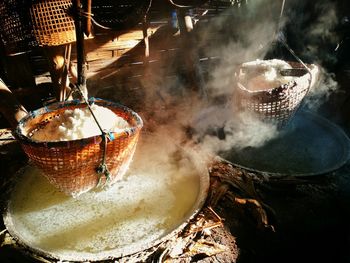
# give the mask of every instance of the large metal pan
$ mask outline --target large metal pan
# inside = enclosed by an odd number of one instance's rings
[[[183,150],[175,147],[171,155],[165,155],[158,146],[162,145],[161,149],[168,149],[174,146],[166,145],[163,140],[143,136],[128,174],[123,180],[108,189],[87,193],[75,199],[59,192],[47,182],[45,178],[39,175],[35,168],[27,166],[17,173],[14,185],[11,191],[3,217],[6,228],[13,238],[31,254],[55,261],[95,261],[115,259],[142,251],[169,239],[180,232],[201,209],[205,202],[209,187],[209,175],[205,166],[195,160],[194,153],[187,153]],[[138,235],[138,230],[133,227],[133,220],[149,220],[156,218],[157,224],[145,223],[143,231],[149,235]],[[129,229],[123,233],[124,237],[110,234],[122,224],[130,225]],[[123,189],[139,172],[142,176],[134,189]],[[165,203],[169,201],[169,195],[175,200],[174,205],[171,209],[167,208],[163,211],[161,207],[166,208]],[[156,184],[165,179],[170,188],[154,187],[152,183]],[[158,224],[167,225],[162,231],[152,231]],[[134,194],[141,191],[144,197],[133,200]],[[181,178],[184,171],[190,171],[191,176]],[[197,188],[192,191],[187,186],[192,183]],[[149,209],[147,216],[142,214],[143,209]],[[56,231],[45,232],[48,226]],[[128,200],[128,204],[122,203],[120,198]],[[103,239],[112,238],[101,245]],[[148,198],[156,203],[149,203]],[[187,166],[190,170],[183,170]],[[49,216],[50,212],[56,216]],[[110,209],[106,210],[106,204]]]
[[[267,132],[260,129],[257,123],[251,122],[249,127],[255,131],[247,135],[249,138],[254,135],[264,138],[264,143],[251,145],[249,144],[243,146],[239,143],[245,133],[239,130],[231,130],[225,124],[231,120],[233,114],[230,108],[224,109],[220,109],[213,107],[202,113],[194,122],[197,133],[200,134],[199,144],[205,144],[202,141],[205,136],[213,137],[211,142],[216,142],[216,146],[213,150],[213,154],[217,155],[239,167],[255,172],[264,173],[269,176],[315,176],[330,173],[340,168],[349,160],[350,154],[350,140],[343,130],[338,126],[329,120],[316,113],[304,109],[298,111],[287,126],[277,131],[272,127],[268,131],[273,133],[262,135]],[[240,119],[236,119],[236,124]],[[238,136],[234,136],[237,132]]]
[[[248,170],[263,172],[272,176],[281,176],[285,175],[302,176],[315,176],[330,173],[340,168],[349,160],[350,152],[350,142],[348,137],[342,129],[327,119],[313,112],[303,110],[298,112],[284,130],[281,131],[278,136],[269,141],[261,147],[249,147],[239,150],[232,148],[231,150],[219,153],[221,157]]]

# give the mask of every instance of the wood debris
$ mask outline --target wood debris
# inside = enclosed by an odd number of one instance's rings
[[[256,222],[258,228],[264,228],[274,231],[274,226],[269,222],[271,221],[268,215],[274,216],[274,212],[272,208],[265,204],[256,189],[256,183],[263,181],[254,173],[248,172],[242,169],[223,162],[216,162],[211,165],[210,173],[211,177],[211,186],[212,190],[209,197],[209,202],[215,207],[220,200],[225,196],[231,201],[233,205],[242,209],[249,211]]]

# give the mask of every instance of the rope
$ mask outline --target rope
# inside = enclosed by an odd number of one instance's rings
[[[311,87],[313,77],[311,71],[303,61],[299,58],[291,47],[286,42],[284,34],[281,32],[277,34],[277,41],[278,41],[283,44],[283,45],[298,62],[305,68],[310,76],[309,85],[309,90]],[[281,21],[283,17],[286,0],[283,0],[282,3],[280,14],[278,22],[278,29],[276,30],[279,30],[281,23]]]
[[[107,145],[107,134],[103,131],[101,136],[102,136],[103,153],[102,160],[101,164],[98,166],[96,170],[99,175],[100,175],[96,187],[99,187],[101,184],[102,180],[102,176],[103,174],[106,178],[105,184],[106,184],[110,181],[111,175],[108,168],[106,163]]]
[[[80,4],[80,0],[75,0],[77,1],[73,1],[73,15],[76,28],[75,27],[76,33],[76,46],[77,50],[78,72],[78,77],[77,84],[75,87],[80,96],[82,100],[87,106],[92,116],[98,127],[101,132],[103,152],[101,164],[96,168],[96,172],[98,173],[99,177],[96,187],[100,186],[102,178],[103,174],[106,178],[105,185],[110,181],[110,173],[106,163],[107,145],[107,133],[103,130],[94,113],[90,106],[88,99],[85,96],[80,88],[86,85],[85,70],[83,66],[84,62],[84,38],[82,28],[81,20],[82,16],[89,16],[93,15],[82,12]]]
[[[110,30],[114,29],[113,28],[107,27],[100,24],[93,18],[94,14],[90,12],[86,12],[81,10],[80,13],[81,16],[91,20],[95,25],[103,29]]]
[[[171,0],[168,0],[170,3],[176,7],[181,8],[191,8],[194,6],[192,5],[180,5],[173,2],[175,1]]]
[[[98,181],[96,187],[102,187],[108,183],[110,183],[109,182],[111,178],[111,174],[108,168],[106,163],[107,147],[107,139],[110,139],[110,137],[103,129],[97,119],[88,101],[84,95],[79,85],[75,85],[75,87],[81,97],[86,104],[99,129],[101,132],[101,136],[102,140],[101,144],[103,148],[103,152],[101,164],[95,169],[99,176]],[[106,179],[104,185],[101,185],[102,179],[102,175],[104,175]]]

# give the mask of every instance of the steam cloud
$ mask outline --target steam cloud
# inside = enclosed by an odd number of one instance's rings
[[[302,1],[286,1],[286,7],[283,19],[279,21],[281,6],[281,1],[267,0],[257,0],[253,1],[240,1],[240,6],[233,6],[203,25],[199,23],[196,32],[196,52],[203,57],[212,58],[218,58],[214,66],[210,67],[209,74],[205,80],[205,92],[207,96],[206,100],[198,96],[198,92],[185,88],[186,84],[177,74],[169,74],[174,68],[178,61],[169,59],[158,64],[147,72],[147,77],[140,80],[145,89],[142,106],[137,109],[145,120],[146,125],[144,131],[149,132],[164,132],[165,136],[170,136],[173,142],[185,147],[194,145],[189,139],[194,140],[206,151],[214,154],[234,147],[238,149],[246,147],[259,147],[278,134],[276,126],[261,121],[253,115],[246,112],[240,112],[236,110],[233,96],[234,92],[234,73],[238,65],[244,62],[259,59],[264,59],[275,45],[275,37],[279,30],[290,32],[286,36],[286,40],[295,52],[299,56],[307,63],[314,63],[321,66],[321,62],[334,63],[336,58],[329,52],[323,52],[322,49],[333,47],[335,40],[332,30],[336,22],[335,7],[329,2],[321,1],[311,2],[315,12],[311,15],[307,12],[309,7]],[[337,85],[332,74],[323,69],[321,80],[310,92],[308,97],[305,101],[310,108],[317,108],[331,93],[336,91]],[[104,97],[113,96],[116,89],[112,87],[104,93]],[[188,137],[186,127],[193,127]],[[220,136],[219,132],[223,132],[224,136]],[[157,54],[151,54],[157,59]]]
[[[305,98],[304,103],[307,108],[314,111],[317,111],[324,102],[328,101],[331,95],[337,92],[339,87],[338,84],[335,79],[335,75],[332,73],[328,72],[323,68],[321,68],[321,73],[319,79],[316,84],[311,88],[307,97]]]
[[[202,118],[198,119],[196,125],[197,133],[196,140],[199,141],[202,148],[211,153],[216,153],[228,151],[233,148],[237,150],[247,147],[259,147],[264,145],[269,140],[277,136],[278,133],[277,126],[266,122],[264,122],[250,112],[244,111],[233,114],[231,108],[222,109],[212,108],[203,114]]]
[[[337,62],[336,54],[334,49],[339,41],[339,37],[334,30],[337,24],[337,15],[335,2],[322,0],[314,3],[307,3],[307,1],[286,1],[290,4],[286,14],[291,25],[287,26],[289,33],[287,40],[295,51],[305,62],[317,64],[320,68],[320,74],[316,84],[310,91],[308,95],[305,99],[305,103],[308,108],[315,111],[324,103],[327,102],[330,96],[338,91],[338,83],[336,82],[334,73],[329,72],[326,68],[332,68]],[[310,12],[303,12],[307,10]]]
[[[222,58],[218,66],[212,71],[208,87],[212,96],[223,96],[232,97],[234,92],[234,71],[240,63],[257,59],[264,59],[269,53],[271,46],[276,45],[273,41],[277,31],[289,30],[287,37],[287,43],[290,39],[293,48],[299,57],[307,63],[313,63],[318,65],[320,69],[319,78],[312,87],[304,102],[310,109],[315,110],[327,100],[331,94],[337,91],[338,87],[333,74],[328,72],[323,66],[336,63],[335,54],[332,49],[336,46],[337,39],[333,30],[337,21],[334,3],[327,1],[318,1],[312,4],[314,11],[310,14],[308,5],[299,1],[286,2],[286,12],[281,21],[277,21],[280,14],[281,2],[261,0],[249,2],[237,9],[226,12],[237,12],[234,18],[225,15],[218,18],[209,30],[220,31],[220,27],[233,27],[224,30],[221,41],[216,42],[216,47],[209,45],[207,40],[203,40],[204,46],[209,46],[206,50],[209,55]],[[227,150],[233,147],[237,149],[248,147],[260,147],[266,142],[275,137],[278,133],[276,126],[261,121],[253,115],[246,112],[231,111],[231,116],[224,121],[221,127],[226,136],[220,139],[216,136],[205,135],[201,141],[205,148],[212,149],[214,153]],[[216,119],[208,126],[217,127]],[[286,60],[296,59],[287,53]],[[227,115],[221,113],[222,120]],[[220,47],[217,43],[223,43]],[[211,34],[206,32],[206,36]],[[230,33],[231,37],[226,33]]]

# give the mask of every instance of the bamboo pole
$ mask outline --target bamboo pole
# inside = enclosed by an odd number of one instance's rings
[[[180,32],[181,39],[182,43],[182,57],[184,68],[185,66],[187,80],[191,83],[191,89],[199,92],[202,97],[207,98],[205,82],[203,78],[201,66],[199,60],[198,52],[195,46],[195,42],[194,37],[192,33],[194,27],[191,16],[191,9],[178,9],[178,21]]]
[[[84,49],[84,39],[83,26],[81,13],[82,9],[81,1],[80,0],[76,0],[74,1],[73,2],[74,18],[76,33],[76,38],[77,60],[77,84],[80,89],[87,98],[86,77],[86,67]]]
[[[144,49],[145,62],[148,62],[149,54],[150,56],[149,49],[149,36],[148,32],[149,22],[146,14],[145,17],[144,17],[142,22],[143,40],[144,45],[145,51]]]
[[[65,101],[67,98],[68,100],[67,95],[69,92],[69,79],[68,77],[70,64],[71,50],[71,44],[68,44],[65,49],[64,62],[64,67],[62,73],[60,89],[60,101]]]
[[[62,74],[64,69],[65,62],[64,53],[64,46],[49,46],[44,48],[45,54],[47,58],[48,62],[51,79],[51,81],[53,85],[54,97],[55,95],[56,100],[60,100],[61,88],[61,83],[66,81],[61,78],[63,78]]]
[[[86,3],[87,7],[86,5],[86,11],[87,15],[86,20],[86,25],[85,32],[88,37],[90,36],[91,32],[91,27],[92,25],[91,20],[92,4],[92,0],[87,0]]]

